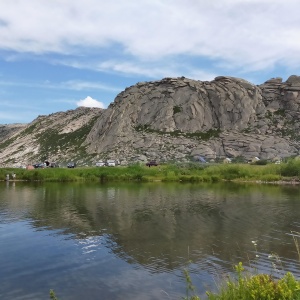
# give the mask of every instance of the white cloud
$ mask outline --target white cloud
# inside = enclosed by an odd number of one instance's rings
[[[128,71],[138,74],[143,61],[162,61],[167,57],[173,57],[177,55],[188,55],[220,60],[232,67],[256,70],[271,68],[278,63],[288,66],[293,65],[300,66],[300,58],[298,54],[300,50],[300,27],[299,16],[300,2],[296,0],[232,0],[217,0],[213,1],[201,0],[133,0],[129,1],[121,0],[108,1],[100,0],[75,0],[71,1],[51,0],[30,0],[30,6],[27,0],[11,0],[0,2],[0,48],[20,52],[45,53],[54,52],[62,54],[84,55],[92,51],[106,54],[115,57],[125,53],[137,59],[135,68]],[[120,65],[117,70],[121,72],[129,67]]]
[[[96,82],[92,82],[77,80],[71,80],[62,83],[61,86],[62,87],[73,90],[102,90],[114,92],[120,92],[122,88],[118,88],[110,86]]]
[[[84,90],[100,90],[114,92],[120,92],[122,89],[99,83],[100,82],[95,82],[76,80],[71,80],[63,82],[57,83],[51,82],[48,80],[41,82],[11,81],[0,80],[0,86],[10,86],[29,87],[33,88],[52,89],[63,89],[79,91]]]
[[[200,70],[195,66],[186,64],[183,66],[173,61],[165,60],[162,62],[140,62],[138,63],[134,61],[124,61],[120,60],[113,60],[103,61],[99,63],[83,63],[79,61],[70,61],[62,60],[61,62],[57,61],[55,62],[66,66],[70,66],[74,68],[91,70],[112,73],[116,73],[124,75],[137,76],[145,76],[151,78],[155,78],[159,79],[165,77],[179,77],[184,75],[189,78],[205,80],[211,80],[218,75],[211,71]],[[92,88],[105,90],[115,92],[119,92],[123,89],[104,85],[97,83],[88,83],[77,81],[70,81],[65,83],[65,86],[75,90],[90,89]]]
[[[78,107],[79,106],[90,107],[105,108],[103,103],[90,97],[91,96],[87,96],[85,99],[81,100],[76,103]]]

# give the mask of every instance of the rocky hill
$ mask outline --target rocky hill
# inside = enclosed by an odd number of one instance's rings
[[[103,110],[96,108],[89,108],[81,107],[74,110],[70,110],[65,112],[60,112],[44,116],[39,116],[29,124],[4,125],[0,126],[0,167],[7,166],[18,166],[42,162],[46,160],[64,162],[72,160],[82,160],[85,155],[85,147],[83,143],[95,122],[101,115]]]
[[[132,161],[145,161],[152,158],[161,161],[186,161],[201,155],[209,160],[227,157],[233,158],[242,157],[248,160],[254,157],[269,160],[298,155],[300,150],[300,76],[292,75],[284,83],[281,78],[273,78],[258,86],[242,79],[221,76],[212,81],[198,81],[185,78],[166,78],[158,81],[137,83],[121,92],[107,109],[78,108],[72,111],[58,113],[47,116],[40,116],[28,125],[0,126],[0,164],[4,165],[26,163],[48,159],[61,162],[76,160],[82,163],[92,163],[100,159],[115,158],[124,163]]]

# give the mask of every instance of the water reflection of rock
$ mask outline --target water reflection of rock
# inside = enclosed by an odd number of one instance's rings
[[[154,272],[167,269],[173,269],[186,262],[189,258],[193,260],[207,259],[207,264],[211,263],[208,253],[228,262],[234,257],[244,257],[247,261],[251,246],[251,239],[261,239],[260,245],[266,252],[274,231],[289,230],[292,220],[299,219],[299,189],[280,187],[233,185],[214,185],[210,186],[167,184],[134,184],[120,185],[56,184],[33,185],[18,184],[12,194],[8,188],[3,192],[9,199],[2,197],[0,207],[14,211],[19,217],[32,220],[32,225],[38,229],[45,228],[56,229],[61,234],[78,239],[86,239],[92,236],[103,236],[102,242],[104,246],[109,247],[118,255],[130,262],[137,262],[146,266]],[[279,254],[287,251],[287,243],[280,240],[275,250]]]

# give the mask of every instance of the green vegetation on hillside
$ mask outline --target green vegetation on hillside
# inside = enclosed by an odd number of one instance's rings
[[[14,138],[10,138],[6,140],[5,141],[0,143],[0,150],[3,149],[4,149],[13,143],[17,138],[18,137],[12,137]]]
[[[171,131],[162,131],[154,129],[151,128],[150,125],[144,125],[140,124],[135,127],[135,130],[139,132],[143,132],[154,133],[161,135],[169,135],[174,137],[181,136],[189,138],[193,138],[199,140],[209,140],[210,138],[219,137],[221,130],[219,129],[211,129],[207,131],[203,132],[198,132],[200,131],[194,132],[183,132],[179,130]],[[175,111],[178,112],[178,109]]]
[[[174,114],[178,113],[182,111],[182,107],[180,106],[174,106],[173,109],[173,114]]]
[[[51,154],[56,154],[61,148],[66,150],[71,149],[75,149],[78,154],[78,158],[84,157],[85,153],[85,147],[82,145],[86,137],[91,130],[98,117],[92,118],[88,123],[81,127],[77,130],[71,132],[65,133],[61,133],[56,129],[47,129],[41,133],[36,136],[38,141],[40,145],[40,155],[46,159]]]

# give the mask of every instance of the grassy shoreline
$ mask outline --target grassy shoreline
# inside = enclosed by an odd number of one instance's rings
[[[240,164],[198,164],[194,163],[182,164],[167,164],[149,168],[145,166],[139,165],[112,167],[85,167],[72,169],[62,168],[52,168],[28,170],[24,169],[0,168],[0,180],[6,180],[6,175],[10,174],[10,180],[12,180],[12,173],[16,174],[16,181],[51,181],[55,182],[78,181],[111,182],[109,181],[143,181],[148,182],[152,181],[197,182],[217,182],[224,181],[247,182],[265,183],[286,184],[300,184],[300,161],[296,160],[291,160],[286,163],[278,165],[272,164],[262,165]]]

